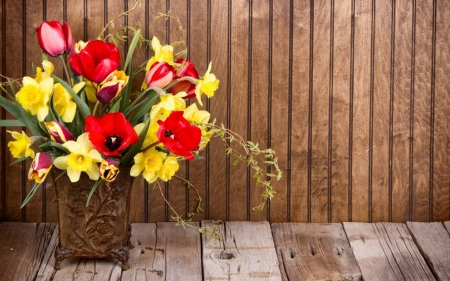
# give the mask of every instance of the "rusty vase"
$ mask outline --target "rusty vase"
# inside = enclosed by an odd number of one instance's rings
[[[56,263],[55,268],[59,270],[62,260],[72,257],[81,258],[114,258],[122,262],[122,268],[125,270],[129,268],[129,254],[131,231],[129,220],[130,198],[134,177],[130,176],[130,167],[120,167],[120,172],[115,181],[110,183],[103,181],[99,184],[91,197],[88,206],[86,203],[90,192],[95,182],[88,177],[86,173],[82,173],[79,181],[72,183],[66,174],[58,178],[60,171],[51,172],[55,183],[58,207],[59,244],[55,252]]]

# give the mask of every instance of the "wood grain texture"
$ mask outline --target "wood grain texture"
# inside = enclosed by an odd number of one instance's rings
[[[231,24],[229,11],[230,11],[232,3],[227,1],[215,0],[211,0],[210,12],[210,32],[208,35],[209,40],[210,58],[205,58],[212,62],[213,72],[220,81],[219,88],[212,99],[209,102],[209,109],[212,116],[217,119],[217,124],[223,124],[228,127],[230,126],[229,114],[230,106],[229,100],[232,94],[231,90],[229,60],[231,57],[231,35],[228,28]],[[229,216],[229,200],[231,200],[230,191],[229,173],[228,169],[229,165],[229,160],[223,153],[225,147],[221,140],[217,139],[213,139],[209,145],[206,152],[208,166],[207,170],[208,176],[206,205],[207,219],[226,220]]]
[[[413,161],[413,175],[412,198],[412,212],[411,217],[413,221],[428,221],[430,218],[430,207],[431,201],[429,188],[430,178],[431,162],[430,158],[431,152],[430,147],[430,141],[431,131],[431,81],[432,51],[433,11],[433,1],[416,1],[415,18],[414,79],[414,123],[413,130],[414,134]],[[420,93],[430,93],[426,95]]]
[[[392,3],[388,1],[376,2],[375,13],[375,21],[374,26],[375,38],[373,54],[374,58],[373,64],[373,111],[373,125],[372,164],[372,172],[371,179],[372,187],[371,202],[372,204],[371,217],[373,221],[389,221],[390,217],[390,211],[389,207],[391,182],[389,173],[390,169],[389,161],[390,153],[390,134],[391,92],[390,88],[391,82],[391,70],[392,64],[391,55],[392,45],[391,41],[392,33],[391,27],[392,21]]]
[[[270,42],[269,38],[270,21],[270,1],[264,0],[251,5],[251,78],[249,82],[251,87],[249,95],[250,99],[249,110],[250,108],[250,140],[260,144],[260,148],[265,149],[270,145],[269,140],[269,124],[270,120],[268,104],[269,106],[269,52]],[[250,208],[256,207],[265,199],[260,195],[263,190],[261,185],[256,184],[255,180],[252,177],[249,183],[250,197]],[[262,211],[251,211],[249,219],[255,221],[269,220],[268,216],[267,207]],[[250,175],[254,174],[254,170],[250,170]],[[260,158],[259,162],[266,160]]]
[[[395,258],[389,262],[397,263],[405,280],[435,280],[434,276],[423,257],[422,257],[418,248],[414,243],[411,234],[410,234],[406,225],[398,223],[375,223],[374,226],[381,245],[386,253],[392,253],[392,257],[387,257],[390,259]]]
[[[42,3],[38,3],[30,1],[26,1],[25,4],[25,9],[26,20],[24,36],[25,53],[24,62],[27,67],[24,70],[26,75],[33,77],[33,74],[35,70],[30,67],[34,62],[40,62],[41,60],[42,51],[38,47],[38,41],[36,29],[41,23],[43,19],[42,11],[43,7]],[[43,200],[44,202],[43,193],[44,188],[42,185],[40,189],[27,204],[24,208],[25,214],[25,221],[41,223],[46,218],[43,218]],[[34,181],[25,180],[25,193],[28,194],[34,186]],[[25,170],[27,174],[32,161],[28,161],[25,166]],[[27,134],[31,135],[31,133],[27,129]],[[42,64],[37,65],[42,68]]]
[[[281,280],[281,276],[269,223],[265,222],[230,222],[202,221],[202,227],[216,227],[223,239],[203,239],[203,268],[204,280],[265,280],[269,281],[276,280]],[[258,235],[251,236],[247,233],[258,233]]]
[[[361,271],[364,280],[403,280],[401,270],[397,264],[393,261],[392,253],[386,252],[382,245],[386,242],[380,240],[380,238],[377,234],[377,229],[373,224],[367,223],[348,223],[344,222],[343,225],[353,251],[355,257]]]
[[[189,12],[189,27],[188,25],[189,35],[186,39],[188,46],[188,59],[195,63],[197,70],[201,71],[206,71],[208,66],[208,60],[205,56],[210,48],[208,44],[208,7],[207,2],[200,0],[190,1]],[[208,177],[206,176],[208,173],[208,162],[206,159],[208,151],[204,150],[199,154],[205,158],[199,161],[192,161],[188,162],[188,174],[187,176],[191,184],[198,190],[199,194],[203,200],[200,207],[205,211],[196,214],[195,219],[199,221],[206,218],[209,213],[209,207],[208,210],[208,214],[206,211],[208,199],[210,194],[207,190],[208,186]],[[188,211],[193,212],[198,204],[197,195],[194,189],[190,188],[188,191]],[[216,59],[214,58],[213,73],[216,73],[217,69]],[[219,98],[216,95],[213,99]],[[206,110],[206,104],[205,107],[201,110]],[[203,75],[204,73],[198,74]]]
[[[369,219],[369,162],[369,129],[370,107],[370,73],[371,29],[370,31],[371,23],[372,7],[370,1],[354,1],[354,11],[355,15],[354,24],[353,71],[353,75],[351,83],[353,87],[352,116],[349,117],[352,119],[352,156],[352,168],[351,173],[352,177],[351,184],[351,204],[350,221],[368,221]]]
[[[24,76],[26,71],[23,67],[22,61],[25,60],[24,55],[24,47],[23,43],[24,39],[23,25],[24,9],[23,3],[17,3],[17,1],[4,1],[3,5],[6,7],[4,19],[9,23],[3,38],[8,42],[5,47],[5,54],[9,54],[4,58],[3,62],[7,67],[4,75],[21,81],[20,77]],[[19,209],[26,195],[24,195],[25,180],[24,175],[26,167],[24,162],[12,166],[8,165],[15,160],[9,152],[4,155],[7,166],[3,167],[6,171],[5,176],[5,202],[4,221],[25,221],[25,209]],[[8,127],[6,130],[20,132],[26,129],[19,127]],[[15,141],[8,132],[4,140],[4,145],[11,141]],[[5,119],[14,119],[8,112]]]
[[[156,224],[132,224],[132,243],[134,247],[130,252],[130,269],[122,272],[122,280],[201,280],[202,276],[201,267],[201,249],[200,234],[192,229],[176,226],[175,223],[160,223]]]
[[[450,84],[448,80],[450,44],[449,27],[450,4],[443,0],[408,1],[383,1],[363,0],[323,1],[295,0],[291,1],[145,0],[129,17],[116,19],[115,30],[126,24],[140,27],[147,38],[158,37],[162,43],[174,42],[183,36],[189,48],[189,58],[196,64],[201,76],[211,60],[213,72],[221,83],[213,99],[202,98],[205,107],[217,120],[216,124],[224,124],[247,139],[259,142],[261,147],[269,146],[276,149],[284,176],[280,182],[275,183],[275,198],[262,213],[250,211],[260,200],[260,190],[254,183],[251,172],[243,165],[233,166],[234,158],[227,159],[222,142],[215,138],[203,155],[205,160],[182,164],[178,175],[189,178],[199,190],[204,200],[204,211],[196,219],[293,221],[297,222],[386,221],[404,222],[411,219],[421,221],[446,220],[450,218],[450,181],[449,122]],[[38,46],[35,29],[43,19],[69,22],[75,41],[95,39],[107,22],[135,4],[132,0],[108,1],[92,1],[59,0],[43,2],[6,0],[2,2],[1,55],[1,74],[16,79],[33,74],[31,65],[40,66],[42,52]],[[56,203],[52,183],[47,182],[24,210],[19,208],[31,186],[26,174],[30,163],[8,166],[13,160],[7,146],[12,137],[3,128],[0,137],[1,152],[0,211],[2,221],[56,221]],[[147,185],[141,177],[135,184],[131,214],[134,222],[171,221],[171,213],[161,197],[159,189]],[[163,192],[182,215],[191,211],[196,203],[194,191],[185,189],[181,182],[174,181],[162,186]],[[152,51],[137,50],[134,63],[141,63],[153,55]],[[55,65],[55,74],[62,75],[61,63],[58,58],[49,58]],[[130,40],[118,43],[124,59]],[[170,10],[174,17],[167,21],[155,17]],[[2,119],[13,118],[2,109]],[[6,130],[21,131],[21,127],[10,127]],[[179,31],[176,16],[184,29]]]
[[[290,1],[277,0],[279,1],[273,1],[270,7],[271,11],[271,28],[269,31],[272,41],[270,43],[272,47],[269,51],[271,71],[269,78],[269,86],[268,91],[270,95],[270,139],[276,139],[279,141],[270,143],[271,148],[276,151],[280,167],[282,171],[286,171],[283,178],[279,181],[273,181],[273,186],[277,193],[275,197],[270,201],[270,220],[276,222],[283,222],[289,219],[289,215],[290,196],[292,189],[288,178],[292,178],[292,174],[289,166],[292,158],[289,152],[289,146],[292,142],[292,137],[291,133],[292,125],[292,83],[289,73],[293,70],[289,68],[292,61],[292,53],[290,49],[290,34],[293,28],[289,24],[294,21],[290,14],[285,13],[290,9]]]
[[[56,226],[55,224],[49,223],[36,224],[34,223],[10,223],[6,222],[0,224],[0,232],[2,233],[0,241],[0,249],[9,253],[0,255],[0,261],[2,265],[0,269],[0,280],[34,280],[38,272],[41,260],[43,258]]]
[[[278,224],[272,224],[272,230],[277,251],[277,255],[283,280],[361,280],[361,274],[343,228],[341,224],[320,224],[290,223],[282,223]]]
[[[231,55],[230,68],[230,95],[229,128],[240,135],[246,140],[249,135],[249,106],[249,97],[251,89],[249,89],[249,82],[251,78],[251,66],[249,62],[251,54],[249,51],[249,35],[250,21],[249,9],[250,2],[244,1],[238,1],[232,3],[230,19],[231,21]],[[227,220],[248,220],[250,215],[250,208],[249,204],[250,194],[248,183],[250,176],[244,162],[239,165],[230,165],[228,172],[229,181],[228,206]],[[235,144],[234,149],[240,149]],[[232,157],[230,163],[235,162]]]
[[[408,219],[409,208],[411,199],[409,193],[410,183],[410,166],[411,156],[410,145],[411,139],[410,135],[411,131],[410,107],[411,103],[411,58],[412,26],[412,6],[411,1],[395,1],[395,20],[394,24],[395,32],[395,40],[394,69],[393,67],[394,75],[394,89],[393,122],[392,160],[392,221],[397,222],[403,222]]]
[[[331,123],[329,112],[330,108],[330,50],[330,28],[331,8],[330,1],[314,1],[312,20],[315,23],[310,26],[313,30],[310,40],[313,40],[313,58],[314,64],[312,78],[311,100],[310,109],[312,112],[310,123],[311,129],[311,141],[310,145],[311,160],[310,164],[311,190],[310,189],[311,196],[311,221],[318,222],[328,222],[330,218],[328,210],[329,206],[329,163],[329,130]]]
[[[350,0],[344,1],[334,1],[333,8],[332,53],[332,81],[330,81],[332,94],[332,99],[331,106],[332,110],[331,125],[331,164],[329,174],[331,174],[330,183],[331,184],[329,197],[331,202],[329,207],[330,215],[329,221],[334,222],[348,221],[349,205],[349,130],[350,123],[349,121],[350,113],[350,53],[351,31],[348,27],[351,23],[351,15],[352,9]]]
[[[291,14],[293,18],[293,28],[292,33],[293,37],[290,42],[292,50],[292,61],[290,68],[292,79],[292,97],[290,101],[292,103],[291,132],[291,144],[289,148],[291,156],[291,166],[288,171],[290,178],[290,198],[288,198],[290,207],[288,211],[288,221],[306,222],[309,220],[310,208],[309,194],[310,184],[309,186],[310,179],[308,173],[308,160],[309,154],[308,149],[309,127],[308,121],[309,111],[309,89],[310,79],[309,72],[312,65],[310,59],[311,48],[309,39],[311,26],[310,15],[310,0],[294,1]]]
[[[430,266],[438,280],[450,280],[450,260],[449,256],[450,250],[450,236],[444,227],[440,222],[427,223],[423,222],[407,222],[407,225],[424,258]]]
[[[449,171],[450,163],[450,153],[449,148],[450,137],[448,133],[450,121],[449,116],[446,112],[450,105],[450,97],[448,94],[450,91],[450,86],[448,73],[450,72],[448,61],[450,60],[450,43],[449,45],[450,35],[444,30],[449,30],[450,24],[446,19],[450,16],[450,3],[446,1],[437,1],[436,14],[436,27],[435,31],[436,41],[436,52],[434,86],[434,118],[433,171],[433,184],[432,188],[433,196],[433,209],[432,220],[441,221],[450,219],[450,208],[449,199],[450,187],[448,183],[450,182],[450,175]]]

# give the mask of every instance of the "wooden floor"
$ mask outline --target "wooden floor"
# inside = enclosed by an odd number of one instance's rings
[[[202,221],[202,226],[214,224],[220,231],[223,240],[207,239],[189,228],[184,229],[171,223],[163,223],[133,224],[131,241],[135,248],[131,250],[130,261],[131,268],[126,271],[121,271],[121,263],[115,260],[98,260],[72,259],[64,260],[59,271],[54,271],[54,252],[58,239],[57,226],[53,223],[0,223],[0,280],[165,280],[183,281],[194,280],[390,280],[450,280],[450,222],[419,223],[415,222],[401,223],[372,223],[314,224],[291,223],[271,224],[264,222],[226,222]]]

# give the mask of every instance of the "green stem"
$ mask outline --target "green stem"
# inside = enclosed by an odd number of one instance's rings
[[[66,55],[61,55],[63,56],[59,56],[63,64],[64,71],[66,75],[67,79],[69,85],[71,85],[73,84],[69,81],[71,81],[71,77],[68,71],[67,65],[66,62]]]

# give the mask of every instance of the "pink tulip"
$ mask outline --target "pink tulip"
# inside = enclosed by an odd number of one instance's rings
[[[59,21],[45,21],[36,29],[37,31],[39,44],[43,51],[49,55],[53,57],[57,57],[63,54],[70,52],[74,45],[71,30],[68,24],[65,21],[62,25]]]
[[[68,129],[58,122],[56,121],[52,121],[50,122],[45,122],[45,125],[49,134],[52,139],[53,140],[59,143],[64,143],[68,141],[73,140],[74,138],[72,134]]]
[[[44,152],[40,152],[42,153],[37,153],[31,165],[29,170],[28,177],[30,180],[34,179],[36,183],[40,183],[44,181],[48,174],[52,166],[52,158],[49,153]]]
[[[173,81],[174,75],[175,74],[174,67],[165,62],[155,62],[150,68],[145,77],[145,82],[149,88],[151,86],[155,86],[161,88],[162,88],[168,85]]]

